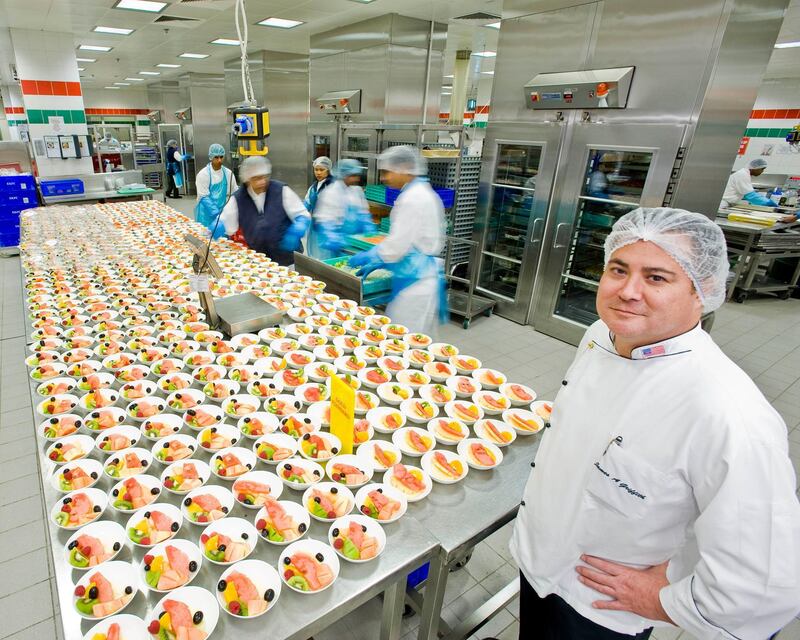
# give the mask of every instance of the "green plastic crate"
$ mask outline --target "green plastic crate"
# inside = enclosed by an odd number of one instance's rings
[[[364,238],[367,236],[361,235],[355,235],[347,238],[347,246],[359,251],[368,250],[374,248],[378,243],[367,242]],[[377,233],[368,237],[374,237],[374,235],[385,237],[388,234],[382,233]]]
[[[362,291],[365,296],[385,292],[391,290],[392,283],[391,282],[392,274],[387,270],[383,269],[379,269],[374,271],[362,280]],[[357,270],[347,266],[348,257],[337,257],[324,260],[326,264],[336,267],[354,275]]]

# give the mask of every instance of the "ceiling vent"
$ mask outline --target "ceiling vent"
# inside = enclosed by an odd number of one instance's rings
[[[153,23],[158,25],[183,28],[193,28],[198,23],[203,21],[199,19],[166,15],[161,15]]]

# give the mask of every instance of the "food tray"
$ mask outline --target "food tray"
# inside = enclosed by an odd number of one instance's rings
[[[362,290],[364,295],[370,295],[387,291],[391,289],[391,273],[384,269],[378,269],[370,274],[367,278],[362,280]],[[325,263],[335,267],[353,275],[359,269],[346,266],[349,258],[345,257],[338,257],[324,260]]]
[[[360,251],[372,249],[388,235],[384,233],[377,233],[369,236],[362,234],[351,236],[347,239],[348,246]]]

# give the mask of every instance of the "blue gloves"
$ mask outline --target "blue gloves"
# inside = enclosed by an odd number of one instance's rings
[[[335,254],[338,254],[345,244],[342,234],[337,231],[334,225],[326,224],[318,224],[318,229],[320,236],[320,246]]]
[[[384,266],[384,262],[380,257],[377,250],[377,246],[369,250],[355,255],[348,261],[348,266],[353,267],[363,267],[357,271],[355,275],[363,278],[373,271]]]
[[[303,215],[298,215],[281,240],[279,246],[280,250],[291,251],[297,250],[300,245],[300,240],[306,233],[311,223],[311,216]]]
[[[377,225],[373,222],[372,217],[369,213],[365,212],[361,212],[358,217],[360,228],[361,229],[360,233],[367,236],[371,235],[375,235],[378,231]]]
[[[747,202],[752,205],[772,207],[776,206],[772,200],[761,195],[755,191],[751,191],[753,192],[748,193],[743,196],[743,199]]]

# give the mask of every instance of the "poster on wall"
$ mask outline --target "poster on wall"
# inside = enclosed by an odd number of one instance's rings
[[[60,144],[58,136],[44,136],[44,140],[46,155],[49,158],[62,158]]]
[[[751,138],[746,136],[741,138],[741,139],[738,151],[738,155],[741,156],[745,155]]]
[[[56,133],[63,131],[65,122],[63,116],[48,116],[48,123]]]
[[[90,157],[93,153],[93,148],[91,143],[91,139],[86,135],[76,135],[77,140],[79,155],[78,157]]]
[[[58,136],[61,150],[61,158],[78,158],[76,143],[75,140],[75,136],[69,135]]]

